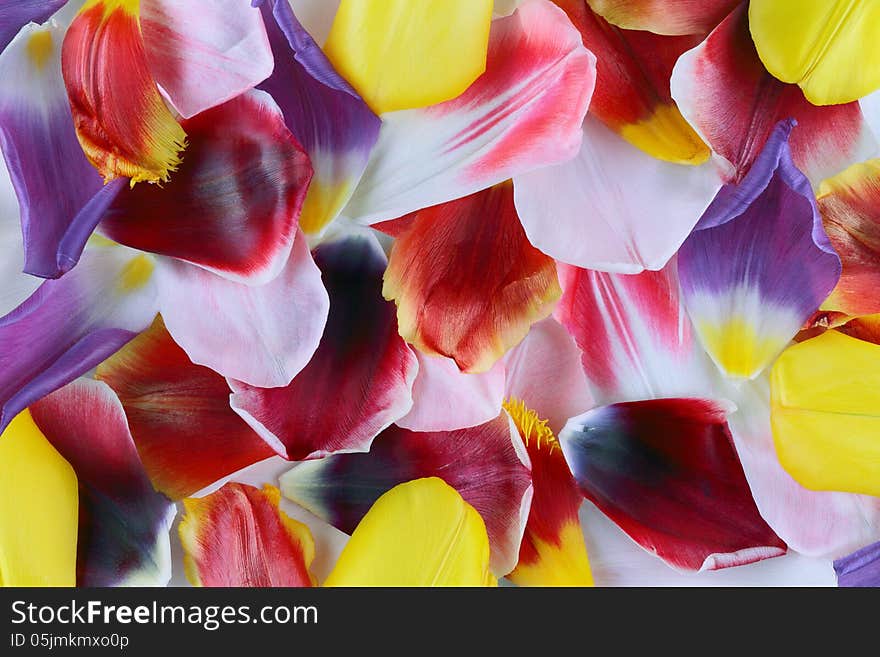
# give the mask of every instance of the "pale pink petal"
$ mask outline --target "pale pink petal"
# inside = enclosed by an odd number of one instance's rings
[[[161,312],[168,330],[194,363],[207,366],[224,376],[262,387],[286,386],[308,362],[319,345],[329,310],[329,299],[321,280],[320,272],[312,259],[305,237],[300,233],[295,239],[290,259],[279,276],[262,286],[250,286],[225,279],[202,268],[177,260],[163,259],[157,269]]]

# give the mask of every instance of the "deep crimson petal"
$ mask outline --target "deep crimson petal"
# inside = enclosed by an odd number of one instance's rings
[[[193,364],[167,331],[160,316],[152,326],[97,368],[96,376],[115,390],[125,409],[130,429],[147,472],[156,488],[173,499],[183,498],[242,468],[274,455],[274,451],[231,409],[229,402],[230,390],[225,378],[206,367]]]
[[[330,297],[330,312],[321,342],[309,363],[286,387],[259,388],[231,379],[233,408],[284,457],[293,460],[317,458],[340,451],[366,451],[378,433],[408,412],[412,404],[412,387],[417,371],[417,358],[399,335],[393,305],[381,297],[381,281],[386,259],[375,238],[352,237],[340,242],[326,243],[315,250],[314,257]]]
[[[786,546],[761,517],[753,499],[726,422],[727,408],[716,402],[698,399],[659,399],[602,406],[571,420],[561,434],[562,449],[583,493],[639,544],[675,567],[692,570],[715,569],[745,564],[786,553]]]
[[[196,264],[228,278],[253,284],[266,282],[278,275],[287,260],[296,234],[298,217],[313,173],[309,158],[285,125],[283,117],[268,95],[261,92],[251,92],[183,122],[190,139],[185,158],[171,180],[162,186],[139,185],[120,193],[102,222],[101,230],[112,239],[135,248],[181,259]]]

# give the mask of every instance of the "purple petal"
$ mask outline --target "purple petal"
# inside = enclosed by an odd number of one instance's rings
[[[723,372],[733,378],[754,378],[773,360],[833,289],[841,273],[841,264],[825,233],[809,181],[793,164],[787,139],[796,122],[790,120],[779,123],[749,172],[739,184],[725,185],[680,250],[678,261],[684,301],[703,345]]]
[[[861,549],[845,557],[834,561],[834,569],[838,577],[838,587],[880,587],[880,541]]]
[[[54,23],[48,27],[26,26],[0,56],[0,143],[20,205],[25,254],[24,272],[46,278],[58,278],[76,264],[89,237],[106,209],[127,181],[120,179],[104,187],[100,176],[87,160],[77,138],[61,72],[61,47],[66,28]],[[36,42],[49,49],[42,51],[32,46]]]
[[[122,247],[102,247],[88,250],[77,268],[62,279],[45,281],[36,292],[17,308],[0,320],[0,432],[4,429],[15,415],[34,402],[83,374],[108,357],[150,324],[156,312],[155,292],[150,279],[142,280],[132,275],[139,266],[143,270],[152,266],[139,259],[147,258]]]
[[[258,87],[269,92],[281,108],[288,127],[310,156],[315,174],[299,223],[306,233],[320,232],[338,213],[351,196],[366,167],[372,149],[378,138],[381,122],[354,90],[333,68],[319,47],[298,21],[287,1],[256,0],[253,6],[260,6],[275,60],[274,73]]]
[[[67,2],[67,0],[0,0],[0,53],[4,50],[23,26],[30,22],[43,23],[53,14]]]

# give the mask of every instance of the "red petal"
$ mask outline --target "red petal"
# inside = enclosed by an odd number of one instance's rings
[[[246,466],[274,455],[273,451],[229,406],[230,389],[224,378],[209,368],[193,364],[167,332],[160,316],[151,327],[98,367],[96,375],[116,391],[126,412],[130,429],[149,475],[155,486],[174,500],[183,498]]]
[[[585,497],[593,502],[635,541],[674,567],[694,570],[715,569],[745,564],[785,553],[786,546],[761,517],[753,499],[726,423],[727,409],[715,402],[697,399],[658,399],[600,407],[571,420],[560,436],[564,452]]]
[[[412,387],[417,371],[417,358],[398,334],[393,305],[381,298],[381,280],[386,258],[374,239],[351,238],[343,242],[324,244],[315,251],[314,256],[330,298],[330,312],[320,345],[309,363],[286,387],[260,388],[236,381],[230,381],[233,391],[232,404],[236,411],[286,458],[292,460],[317,458],[341,451],[366,451],[377,434],[409,411],[412,405]]]
[[[385,277],[384,296],[396,302],[401,335],[423,352],[453,358],[463,372],[481,372],[489,370],[504,353],[523,339],[532,324],[548,316],[561,293],[552,259],[537,250],[529,243],[515,210],[512,184],[505,183],[461,199],[421,210],[401,220],[408,223],[394,243]]]
[[[312,175],[309,158],[286,127],[282,116],[269,97],[261,92],[251,92],[183,122],[190,141],[183,163],[169,182],[162,186],[137,186],[120,194],[102,223],[102,230],[112,239],[137,249],[179,258],[204,267],[228,278],[253,284],[266,282],[278,275],[287,260],[296,234],[298,218]]]

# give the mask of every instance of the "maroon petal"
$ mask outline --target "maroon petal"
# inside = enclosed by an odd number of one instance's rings
[[[786,546],[761,517],[753,499],[726,423],[727,408],[718,402],[698,399],[658,399],[600,407],[570,420],[560,437],[563,451],[583,493],[642,547],[652,552],[672,566],[692,570],[710,570],[745,564],[786,553]]]
[[[337,452],[367,451],[375,435],[408,412],[412,405],[412,388],[418,366],[416,357],[398,333],[394,304],[382,299],[382,277],[385,267],[385,257],[375,238],[358,237],[323,245],[315,251],[314,257],[330,297],[330,312],[320,345],[309,363],[286,387],[260,388],[230,379],[232,407],[268,442],[284,457],[294,461],[318,458]]]

